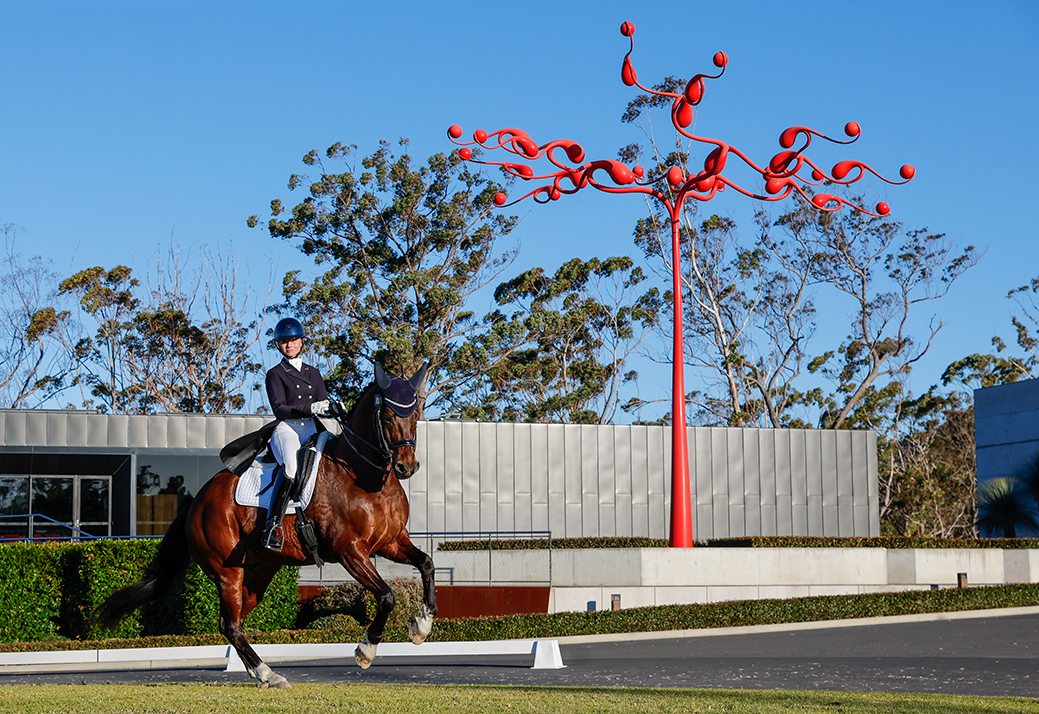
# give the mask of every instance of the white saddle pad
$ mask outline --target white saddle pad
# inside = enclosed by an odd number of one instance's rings
[[[276,464],[264,464],[254,461],[252,466],[241,475],[235,491],[235,501],[239,506],[258,507],[269,509],[275,490],[272,484]],[[316,481],[316,474],[324,446],[330,435],[328,432],[321,432],[317,442],[317,456],[314,460],[311,471],[306,480],[300,501],[289,502],[288,508],[290,513],[299,505],[305,509],[309,504],[313,494]]]

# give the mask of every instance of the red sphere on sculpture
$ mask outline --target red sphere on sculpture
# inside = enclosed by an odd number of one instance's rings
[[[855,122],[848,122],[844,129],[846,135],[850,137],[856,137],[860,134],[861,130],[859,125]]]
[[[463,132],[462,128],[456,124],[450,126],[448,130],[448,135],[453,139],[457,139],[461,137]]]
[[[458,150],[458,154],[463,160],[467,161],[472,158],[472,151],[467,147]]]
[[[494,203],[499,206],[501,206],[505,204],[507,200],[507,196],[504,192],[500,192],[495,195],[494,199]]]
[[[889,205],[885,202],[879,202],[876,207],[876,213],[882,216],[886,216],[890,213],[890,209]]]
[[[625,21],[621,26],[620,30],[623,36],[629,37],[633,35],[635,30],[635,26],[630,22]]]
[[[728,61],[727,54],[720,51],[715,54],[713,58],[713,62],[716,67],[722,68],[726,66]]]
[[[677,186],[683,182],[685,178],[683,170],[679,166],[674,166],[669,169],[667,176],[668,180],[673,186]]]
[[[901,167],[900,171],[900,175],[903,179],[907,180],[911,180],[915,175],[915,166],[907,164]]]

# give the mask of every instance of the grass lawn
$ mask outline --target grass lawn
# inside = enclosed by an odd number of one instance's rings
[[[984,697],[918,694],[819,692],[794,692],[763,690],[637,689],[532,687],[350,684],[300,684],[289,690],[261,690],[250,684],[158,684],[150,685],[48,685],[0,686],[0,712],[39,714],[55,712],[91,714],[153,712],[193,714],[207,712],[311,712],[348,711],[369,714],[427,714],[431,712],[475,712],[486,713],[549,712],[582,713],[705,712],[790,714],[833,713],[851,714],[870,713],[954,714],[983,712],[1017,714],[1039,711],[1039,700],[1007,697]]]

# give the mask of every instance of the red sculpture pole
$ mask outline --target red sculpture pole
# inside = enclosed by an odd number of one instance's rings
[[[505,193],[495,195],[495,205],[504,207],[531,197],[536,203],[546,203],[589,186],[607,193],[638,193],[662,202],[669,213],[672,237],[673,303],[674,316],[672,410],[672,465],[670,543],[672,547],[691,547],[693,543],[684,381],[684,341],[681,278],[680,217],[683,203],[688,199],[708,201],[728,187],[753,199],[778,202],[794,193],[824,212],[834,212],[845,206],[873,216],[887,215],[891,209],[883,202],[877,204],[875,213],[831,193],[809,193],[806,186],[823,186],[828,183],[847,185],[859,180],[868,172],[891,184],[907,183],[915,174],[915,168],[907,164],[900,168],[901,181],[890,181],[862,162],[845,159],[826,172],[803,154],[815,136],[837,144],[851,144],[860,136],[860,126],[849,121],[843,130],[850,140],[838,141],[804,126],[788,127],[778,138],[782,149],[762,168],[737,148],[717,139],[697,136],[690,132],[695,107],[702,101],[705,90],[704,80],[721,78],[729,59],[723,51],[715,54],[712,63],[721,70],[718,75],[695,74],[681,94],[650,89],[640,84],[631,60],[634,41],[623,60],[621,75],[623,83],[651,94],[672,99],[671,119],[677,132],[688,139],[714,147],[704,160],[701,172],[687,175],[681,166],[671,166],[663,175],[647,175],[642,166],[629,167],[617,159],[586,162],[584,149],[572,140],[555,140],[541,146],[520,129],[510,128],[494,132],[474,131],[472,142],[461,142],[463,128],[454,124],[447,130],[451,140],[462,147],[457,154],[465,161],[501,167],[507,174],[525,181],[552,180],[510,203]],[[763,193],[745,189],[724,174],[727,162],[734,157],[764,179]],[[476,161],[470,144],[489,150],[501,149],[520,157],[521,161]],[[546,158],[556,169],[540,175],[526,162]],[[625,21],[620,28],[623,35],[633,39],[634,24]]]
[[[669,543],[670,547],[693,547],[693,542],[690,481],[685,407],[683,319],[680,260],[680,235],[678,213],[680,207],[676,207],[671,219],[673,258],[673,308],[674,312],[673,329],[673,353],[672,370],[673,374],[672,403],[672,471]]]

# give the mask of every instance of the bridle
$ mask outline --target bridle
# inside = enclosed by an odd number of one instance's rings
[[[378,436],[378,443],[374,444],[350,428],[346,423],[349,417],[336,416],[344,432],[344,440],[363,461],[382,472],[387,473],[391,472],[398,462],[398,449],[409,446],[415,448],[416,442],[415,438],[390,441],[386,434],[389,419],[383,418],[383,408],[384,397],[380,388],[374,396],[374,406],[373,427]],[[356,445],[348,437],[352,437],[382,456],[385,465],[377,464],[364,455]]]

